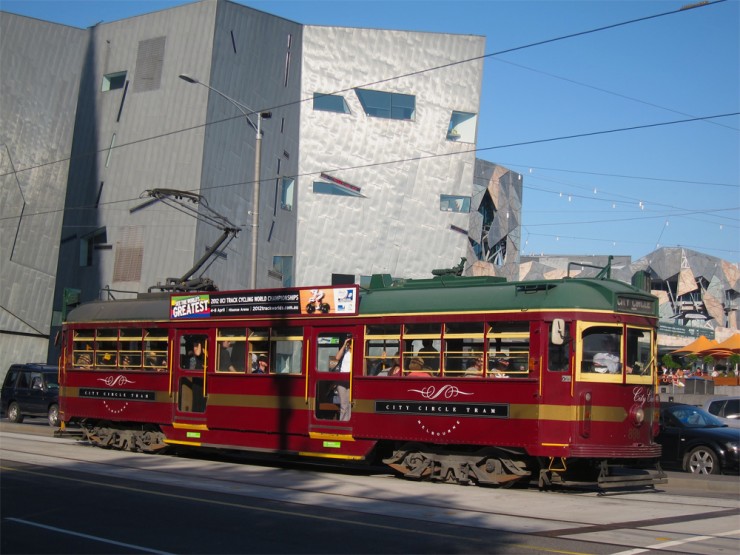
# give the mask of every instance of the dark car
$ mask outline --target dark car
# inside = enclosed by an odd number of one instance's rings
[[[44,364],[16,364],[11,366],[6,375],[0,394],[0,407],[10,422],[22,422],[25,416],[47,417],[50,426],[57,426],[59,422],[59,405],[58,396],[59,392],[58,373],[57,367]]]
[[[739,468],[740,429],[729,427],[719,419],[701,408],[681,403],[660,403],[660,432],[656,440],[662,447],[661,463],[665,468],[676,467],[688,472],[700,474],[715,474],[737,472]]]

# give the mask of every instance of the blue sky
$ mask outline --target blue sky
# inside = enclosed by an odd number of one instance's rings
[[[682,246],[736,263],[740,262],[740,113],[740,0],[710,1],[709,5],[665,15],[689,4],[691,0],[453,0],[333,0],[244,0],[239,3],[304,24],[376,28],[481,35],[487,37],[477,156],[524,174],[522,252],[526,254],[626,254],[637,260],[660,246]],[[188,3],[181,1],[133,0],[0,0],[1,10],[82,28]]]

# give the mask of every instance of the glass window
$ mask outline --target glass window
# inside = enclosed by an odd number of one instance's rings
[[[347,334],[335,333],[319,333],[317,344],[317,372],[333,372],[338,371],[336,367],[336,356],[339,350],[342,346],[347,338]]]
[[[242,373],[246,371],[246,329],[243,327],[231,327],[227,328],[218,328],[217,333],[217,338],[218,346],[216,368],[216,372],[238,372]]]
[[[420,373],[430,375],[435,375],[439,373],[440,365],[441,331],[441,323],[424,323],[422,324],[408,324],[404,326],[404,345],[402,357],[402,368],[406,374]]]
[[[272,358],[269,372],[277,374],[302,374],[302,360],[303,328],[283,328],[273,330],[270,340]]]
[[[185,335],[181,336],[180,347],[180,354],[181,368],[188,370],[195,370],[199,371],[204,369],[207,363],[206,358],[209,352],[208,337],[202,334],[194,334],[192,335]]]
[[[293,283],[293,256],[273,256],[273,265],[272,272],[276,275],[273,277],[278,277],[281,281],[283,287],[292,287]]]
[[[356,88],[355,91],[362,105],[365,112],[368,116],[400,120],[413,120],[415,115],[415,96],[397,93]]]
[[[552,342],[553,332],[553,327],[555,324],[551,322],[549,325],[548,344],[548,370],[556,372],[565,372],[569,371],[569,349],[570,343],[568,333],[568,326],[566,323],[565,333],[566,335],[562,344],[555,344]]]
[[[459,322],[445,324],[445,344],[443,356],[443,367],[445,375],[461,377],[482,377],[484,373],[484,322]]]
[[[88,267],[93,265],[93,252],[95,248],[104,244],[107,242],[107,235],[106,228],[102,227],[95,231],[80,238],[80,267]]]
[[[400,375],[400,364],[399,360],[401,331],[400,325],[382,325],[367,325],[365,332],[364,375],[377,376]]]
[[[473,113],[469,113],[453,111],[449,123],[447,133],[447,139],[453,141],[471,143],[475,142],[475,138],[477,121],[477,115]]]
[[[144,358],[143,365],[145,370],[156,371],[163,371],[167,370],[168,362],[168,333],[166,329],[151,328],[144,330]]]
[[[440,195],[440,210],[443,211],[453,212],[470,213],[470,197],[466,196],[446,195]]]
[[[104,75],[102,83],[101,91],[104,92],[112,90],[120,89],[124,87],[126,81],[127,71],[123,71],[121,72],[117,72]]]
[[[270,354],[269,350],[270,346],[270,332],[269,328],[251,328],[248,332],[248,355],[249,367],[248,372],[254,374],[263,374],[269,371]]]
[[[625,370],[628,375],[637,376],[650,376],[654,361],[652,360],[653,346],[652,338],[653,336],[651,329],[643,329],[627,327],[626,346]]]
[[[143,330],[139,328],[122,328],[120,331],[120,343],[119,350],[122,367],[128,369],[136,369],[140,370],[142,367],[142,336]]]
[[[74,332],[73,347],[73,365],[77,368],[92,368],[94,360],[94,344],[95,346],[94,330],[80,330]]]
[[[323,194],[341,196],[364,197],[361,193],[361,189],[357,187],[350,188],[339,184],[319,181],[315,181],[313,184],[313,192],[316,194]]]
[[[314,93],[313,104],[314,110],[325,111],[340,113],[350,113],[349,108],[343,96],[342,95],[330,94]]]
[[[103,328],[96,331],[96,340],[95,363],[96,367],[116,367],[118,364],[118,329]]]
[[[488,335],[488,375],[496,378],[511,377],[526,377],[529,372],[529,359],[530,341],[529,322],[495,322],[490,324]]]
[[[580,368],[581,372],[601,374],[621,374],[622,367],[621,346],[622,330],[621,326],[608,326],[594,325],[584,329],[582,333]]]
[[[295,180],[287,177],[283,177],[281,181],[281,208],[287,210],[292,211],[294,202],[294,198]]]

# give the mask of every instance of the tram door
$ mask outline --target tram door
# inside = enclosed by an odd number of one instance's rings
[[[208,381],[213,372],[215,345],[212,333],[205,329],[177,330],[175,340],[173,358],[173,389],[175,393],[175,399],[174,422],[182,422],[202,423],[205,421],[208,395]]]
[[[312,344],[310,350],[308,378],[308,397],[312,398],[310,424],[311,430],[325,430],[340,431],[344,434],[351,433],[353,390],[353,376],[358,370],[362,355],[362,348],[358,341],[359,335],[357,327],[329,327],[325,328],[314,328],[311,339]]]
[[[539,385],[540,415],[541,420],[540,427],[541,439],[549,443],[567,445],[571,442],[573,434],[573,424],[567,420],[563,421],[563,415],[568,413],[568,409],[573,401],[573,370],[572,366],[573,348],[572,334],[570,329],[571,323],[558,318],[553,322],[542,322],[540,347],[546,356],[539,358],[541,380]]]

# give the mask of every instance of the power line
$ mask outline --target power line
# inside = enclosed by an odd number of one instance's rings
[[[306,177],[323,173],[343,172],[395,164],[453,156],[465,153],[477,152],[517,146],[573,139],[657,127],[730,116],[740,115],[740,112],[700,117],[674,121],[648,124],[615,129],[534,140],[478,149],[474,148],[456,152],[424,155],[408,158],[377,162],[354,166],[317,170],[300,174],[282,176],[293,178]],[[246,185],[255,183],[255,180],[245,181],[199,188],[200,192]],[[26,216],[48,214],[66,210],[83,210],[95,207],[94,206],[68,207],[61,209],[35,213]],[[97,206],[134,201],[140,197],[127,199],[101,203]],[[279,176],[273,176],[259,181],[271,181]],[[17,217],[0,218],[0,221]]]
[[[351,91],[357,88],[368,87],[433,71],[439,70],[458,65],[522,50],[591,34],[632,24],[679,13],[686,10],[684,7],[678,9],[616,23],[588,30],[534,42],[474,57],[447,63],[375,81],[338,90],[331,93],[325,93],[328,95]],[[238,115],[156,135],[101,149],[87,153],[80,154],[79,158],[96,155],[100,153],[170,136],[242,118],[242,115]],[[32,170],[55,164],[72,160],[71,156],[62,159],[15,170],[15,174]],[[313,100],[313,96],[256,111],[270,111],[292,106]],[[716,0],[708,2],[696,7],[706,7],[725,2],[728,0]],[[10,173],[0,174],[2,178]],[[505,146],[489,148],[505,148]]]

